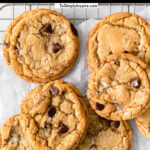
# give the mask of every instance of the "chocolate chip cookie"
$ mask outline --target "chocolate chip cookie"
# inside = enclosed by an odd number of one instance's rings
[[[20,125],[19,115],[15,115],[17,116],[14,116],[7,120],[4,124],[0,129],[0,149],[3,150],[33,150],[32,148],[29,144],[25,139],[23,135],[21,126]]]
[[[114,53],[131,53],[136,56],[137,56],[142,60],[150,66],[150,26],[144,19],[139,16],[129,13],[123,12],[121,13],[115,13],[110,15],[106,17],[96,24],[96,25],[92,30],[89,36],[88,45],[89,52],[88,59],[88,64],[92,71],[97,70],[100,66],[102,61],[110,55]]]
[[[114,54],[109,56],[102,65],[99,70],[93,72],[89,80],[88,85],[87,97],[92,107],[96,112],[96,113],[105,118],[113,120],[127,120],[135,117],[146,110],[150,105],[149,97],[150,91],[150,86],[148,74],[150,73],[148,68],[147,65],[138,58],[137,57],[130,54],[127,54],[121,53],[119,54]]]
[[[4,39],[3,52],[5,59],[7,63],[14,72],[20,77],[25,80],[36,83],[45,82],[57,79],[61,77],[65,74],[72,68],[75,63],[79,53],[79,44],[78,33],[76,29],[72,23],[62,15],[54,11],[47,9],[36,9],[23,14],[17,18],[11,23],[6,32]]]
[[[90,108],[89,110],[90,116],[90,122],[88,131],[85,139],[82,144],[80,144],[76,150],[131,150],[132,142],[132,132],[130,127],[127,121],[116,121],[108,120],[99,116]]]
[[[56,81],[48,83],[44,85],[40,85],[31,91],[24,100],[21,105],[21,124],[23,128],[23,132],[26,137],[31,145],[33,146],[35,150],[69,150],[76,147],[79,143],[83,141],[84,137],[85,137],[88,126],[89,119],[88,118],[88,110],[84,100],[77,88],[73,85],[60,80],[56,80]]]
[[[136,118],[136,123],[138,128],[142,134],[146,137],[150,139],[150,107],[148,110]]]

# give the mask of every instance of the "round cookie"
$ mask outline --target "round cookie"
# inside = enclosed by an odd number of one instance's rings
[[[5,35],[3,41],[3,43],[4,47],[6,43],[6,45],[10,43],[10,39],[12,35],[13,31],[17,24],[18,23],[22,20],[26,18],[27,17],[31,16],[32,14],[32,16],[38,12],[40,10],[46,10],[42,8],[38,9],[35,9],[31,11],[27,11],[23,13],[13,20],[9,25],[5,33]],[[57,15],[57,12],[52,10],[48,10],[52,12],[52,13],[56,13]]]
[[[109,56],[102,65],[99,70],[93,72],[88,82],[88,87],[87,96],[90,103],[92,107],[96,112],[99,115],[105,118],[113,120],[127,120],[135,117],[146,110],[150,105],[149,98],[150,90],[149,79],[147,75],[148,73],[149,75],[149,69],[140,59],[130,54],[119,53],[121,54],[114,54]]]
[[[60,80],[59,80],[38,86],[31,91],[24,100],[21,105],[21,124],[23,128],[23,132],[26,137],[31,145],[37,150],[69,150],[76,147],[79,143],[83,141],[84,137],[85,137],[88,126],[89,119],[88,114],[88,110],[84,100],[77,88],[73,85]]]
[[[137,56],[143,61],[149,65],[150,65],[150,25],[142,18],[141,17],[131,13],[121,12],[123,13],[115,13],[108,16],[98,22],[92,30],[89,36],[88,45],[89,52],[88,57],[88,62],[89,66],[92,71],[97,70],[100,66],[103,60],[113,53],[120,53],[124,52],[127,53],[131,53],[136,56]]]
[[[115,121],[107,120],[99,116],[90,108],[89,110],[90,118],[90,122],[86,137],[84,141],[80,144],[76,150],[131,150],[132,144],[132,132],[130,127],[127,121]]]
[[[136,118],[136,123],[138,128],[142,134],[146,137],[150,139],[150,107],[148,110]]]
[[[22,132],[22,127],[21,129],[19,118],[21,116],[17,115],[15,116],[14,116],[8,119],[0,129],[0,149],[3,150],[33,150],[31,146],[29,144],[25,139]]]
[[[75,63],[79,53],[79,44],[78,33],[72,23],[62,15],[54,11],[47,9],[37,9],[25,13],[20,16],[14,20],[8,28],[5,35],[4,39],[3,52],[5,59],[7,63],[10,67],[17,75],[25,80],[32,82],[38,83],[42,82],[46,82],[57,79],[61,77],[65,74],[72,68]]]

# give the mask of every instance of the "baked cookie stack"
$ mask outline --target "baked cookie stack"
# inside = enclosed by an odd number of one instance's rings
[[[140,131],[147,137],[150,138],[150,130],[149,132],[150,124],[150,109],[149,111],[150,103],[150,71],[149,67],[150,63],[150,25],[142,18],[134,14],[126,13],[115,13],[105,18],[96,24],[96,25],[92,30],[89,36],[88,45],[89,52],[88,57],[88,63],[92,73],[91,77],[89,78],[87,95],[89,102],[91,106],[99,116],[103,117],[110,120],[121,121],[128,120],[136,117],[136,122]]]

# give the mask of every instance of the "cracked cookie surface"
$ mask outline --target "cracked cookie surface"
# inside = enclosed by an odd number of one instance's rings
[[[26,97],[21,105],[21,124],[23,128],[23,132],[31,145],[33,146],[35,150],[68,150],[76,147],[79,143],[83,141],[88,127],[88,110],[84,100],[82,96],[75,86],[60,80],[56,80],[58,81],[51,82],[44,85],[41,85],[32,90]]]
[[[3,150],[33,150],[31,146],[29,144],[25,139],[22,132],[22,127],[21,129],[19,118],[21,116],[17,115],[15,116],[14,116],[8,119],[0,129],[0,149]]]
[[[90,108],[89,107],[90,121],[89,127],[85,140],[75,149],[78,150],[131,150],[132,142],[132,132],[130,127],[127,121],[117,121],[107,120],[99,116]]]
[[[137,126],[140,131],[146,138],[150,139],[150,107],[147,111],[140,115],[141,116],[136,117],[136,122]]]
[[[150,88],[149,81],[149,77],[146,75],[149,74],[149,69],[145,63],[143,62],[138,58],[130,54],[125,54],[121,53],[123,54],[114,54],[109,56],[105,62],[100,68],[100,69],[92,73],[91,77],[89,78],[87,96],[90,103],[92,107],[96,112],[99,115],[108,119],[115,120],[127,120],[135,117],[146,110],[150,105],[149,100]]]
[[[8,28],[4,37],[3,53],[7,63],[14,72],[20,77],[28,81],[37,83],[41,82],[45,82],[57,79],[65,74],[72,68],[75,63],[78,56],[79,50],[79,46],[78,33],[72,23],[62,15],[54,11],[46,9],[37,9],[25,13],[20,16],[13,21]]]
[[[92,71],[97,70],[100,66],[102,61],[110,55],[114,53],[120,53],[124,52],[127,53],[131,53],[139,58],[149,65],[150,65],[150,25],[142,18],[141,17],[134,14],[128,13],[123,13],[125,12],[121,13],[116,13],[106,17],[102,20],[96,24],[96,25],[92,30],[89,36],[88,45],[89,52],[88,59],[88,64]]]

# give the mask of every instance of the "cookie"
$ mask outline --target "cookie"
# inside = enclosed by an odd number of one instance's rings
[[[31,91],[24,100],[21,105],[21,124],[23,128],[23,132],[26,137],[31,145],[33,146],[35,150],[70,150],[71,148],[75,148],[78,144],[82,142],[86,134],[87,129],[89,120],[88,117],[88,110],[84,100],[82,96],[76,87],[72,84],[70,84],[60,80],[56,80],[56,81],[48,83],[47,84],[38,86]]]
[[[86,137],[84,141],[80,144],[76,150],[131,150],[132,142],[132,132],[130,127],[127,121],[113,121],[105,119],[99,116],[90,108],[89,110],[90,118],[90,122]]]
[[[118,54],[109,55],[98,71],[93,72],[88,82],[88,87],[87,96],[90,103],[92,107],[96,112],[99,115],[105,118],[113,120],[127,120],[135,117],[146,110],[150,105],[149,98],[150,98],[149,93],[150,95],[150,86],[148,74],[149,74],[149,70],[146,64],[145,64],[138,58],[130,54],[127,54],[122,53]]]
[[[140,131],[146,138],[150,139],[150,107],[148,110],[136,118],[136,122],[137,126]]]
[[[98,22],[92,30],[89,36],[88,45],[89,52],[88,59],[88,64],[92,71],[97,70],[100,66],[103,60],[109,56],[110,55],[116,53],[130,53],[138,57],[143,61],[149,65],[150,65],[150,26],[144,19],[139,16],[129,13],[124,12],[120,13],[115,13],[108,16]]]
[[[14,116],[8,119],[0,129],[0,149],[3,150],[33,150],[31,146],[29,144],[25,139],[23,135],[21,125],[20,127],[19,115],[15,115],[17,116]]]
[[[18,76],[27,81],[32,82],[38,83],[42,82],[46,82],[60,78],[64,75],[72,68],[76,61],[79,53],[79,44],[78,33],[76,29],[72,23],[62,15],[54,11],[47,9],[37,9],[25,13],[20,16],[13,21],[9,26],[4,37],[3,53],[7,63],[10,67]]]

